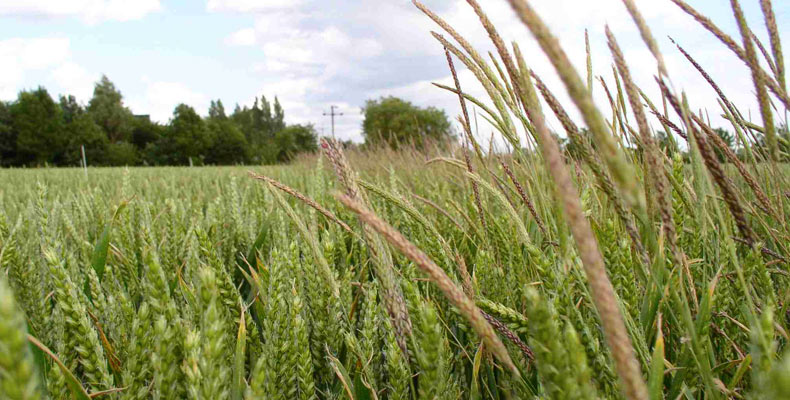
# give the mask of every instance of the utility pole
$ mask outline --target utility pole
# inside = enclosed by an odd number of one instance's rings
[[[341,116],[345,114],[341,113],[337,113],[335,112],[336,106],[332,105],[331,107],[330,105],[330,111],[329,113],[325,112],[322,114],[325,116],[330,116],[331,118],[331,127],[332,137],[334,141],[335,139],[335,116]]]

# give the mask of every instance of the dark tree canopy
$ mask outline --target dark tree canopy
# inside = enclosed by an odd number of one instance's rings
[[[297,154],[303,152],[311,152],[317,150],[317,135],[313,125],[291,125],[278,132],[275,138],[278,150],[277,161],[282,162],[290,161]]]
[[[211,138],[205,122],[192,107],[185,104],[180,104],[175,109],[169,127],[165,132],[163,139],[165,143],[164,150],[168,151],[173,163],[182,165],[191,163],[202,164],[202,155],[206,154],[206,150],[211,146]]]
[[[208,150],[204,161],[209,164],[239,164],[243,163],[247,160],[249,151],[247,141],[240,128],[224,115],[224,110],[220,113],[210,113],[207,125],[212,145]],[[221,102],[218,102],[220,109],[222,106]]]
[[[364,114],[363,131],[366,145],[374,146],[387,145],[394,149],[402,145],[413,145],[419,148],[423,148],[427,141],[444,142],[452,139],[453,135],[450,122],[444,111],[432,107],[420,108],[407,101],[394,97],[384,97],[377,100],[368,100],[363,110]]]
[[[36,90],[29,92],[21,92],[17,100],[10,108],[10,112],[12,120],[12,128],[16,137],[16,144],[17,160],[24,164],[37,164],[54,163],[58,161],[57,157],[61,156],[67,141],[63,129],[62,111],[59,106],[51,97],[45,88],[40,87]]]
[[[6,102],[0,101],[0,166],[9,166],[14,164],[17,155],[16,144],[16,135],[12,127],[13,120],[10,111],[10,106]]]
[[[83,112],[74,115],[65,125],[64,130],[68,139],[63,159],[63,163],[67,165],[80,165],[82,158],[82,148],[84,147],[86,159],[89,165],[102,164],[110,160],[107,156],[109,142],[106,135],[90,116]]]
[[[80,166],[84,157],[88,166],[161,165],[212,165],[271,164],[289,162],[301,153],[318,151],[318,136],[313,124],[286,124],[284,107],[276,96],[271,101],[262,95],[256,98],[251,106],[235,105],[231,114],[227,112],[221,99],[212,100],[205,116],[187,104],[176,105],[169,123],[163,124],[152,121],[149,115],[136,115],[125,106],[122,93],[106,75],[95,84],[92,97],[86,104],[67,94],[54,99],[44,87],[19,92],[16,100],[9,102],[0,101],[0,167],[43,166]],[[366,102],[364,132],[367,146],[387,145],[394,148],[403,144],[421,148],[430,142],[442,142],[452,139],[451,125],[444,112],[433,107],[421,108],[393,96]],[[349,141],[344,146],[357,146]]]
[[[128,141],[132,126],[132,112],[124,106],[122,94],[106,76],[102,76],[101,80],[95,85],[93,96],[89,103],[87,110],[94,120],[104,131],[112,143],[123,141]]]

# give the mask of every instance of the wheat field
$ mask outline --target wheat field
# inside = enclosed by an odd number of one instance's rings
[[[681,0],[673,0],[747,64],[761,109],[759,117],[749,121],[721,92],[721,113],[728,115],[738,139],[737,155],[693,109],[694,96],[674,89],[660,51],[633,0],[623,0],[655,60],[660,97],[651,99],[636,85],[613,34],[607,36],[617,73],[616,100],[608,110],[591,101],[592,71],[577,72],[547,26],[526,0],[509,1],[552,62],[565,88],[549,88],[528,66],[518,46],[506,44],[477,1],[469,0],[498,53],[488,62],[452,27],[420,3],[414,2],[444,33],[436,33],[454,76],[457,61],[475,73],[489,98],[472,98],[458,84],[436,88],[458,97],[464,111],[458,120],[464,145],[426,151],[402,150],[348,151],[332,140],[322,140],[320,153],[277,167],[121,168],[0,170],[0,398],[5,399],[544,399],[790,399],[790,356],[785,349],[790,325],[790,174],[786,124],[780,122],[789,107],[778,30],[769,0],[761,0],[770,44],[755,42],[735,0],[731,4],[745,40],[733,39]],[[466,109],[479,108],[513,151],[492,152],[476,140]],[[569,143],[561,147],[546,121],[549,114],[560,122]],[[551,90],[567,90],[573,103],[561,104]],[[665,143],[657,141],[656,131],[673,132]],[[582,120],[572,121],[567,110],[578,109]],[[715,89],[718,85],[687,55]]]

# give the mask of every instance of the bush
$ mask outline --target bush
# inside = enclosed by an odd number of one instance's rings
[[[141,158],[137,149],[133,144],[126,142],[119,142],[108,145],[105,160],[105,165],[116,166],[128,166],[139,165],[141,161]]]

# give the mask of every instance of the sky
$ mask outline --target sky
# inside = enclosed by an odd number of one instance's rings
[[[0,100],[12,101],[20,90],[45,86],[53,96],[72,93],[80,102],[87,103],[101,74],[107,75],[123,93],[125,103],[136,114],[149,114],[155,120],[166,124],[177,104],[187,103],[205,116],[211,100],[220,98],[229,112],[237,104],[250,105],[257,96],[278,97],[285,110],[287,123],[313,123],[321,134],[330,135],[330,119],[322,114],[335,104],[343,115],[336,118],[336,137],[361,141],[362,108],[367,100],[394,94],[417,105],[443,108],[453,120],[460,111],[456,96],[432,86],[431,82],[452,83],[441,46],[429,33],[440,29],[406,0],[0,0]],[[713,91],[670,43],[667,35],[674,37],[706,68],[735,104],[759,120],[749,70],[720,43],[668,0],[636,1],[657,38],[675,87],[687,91],[692,108],[709,110],[714,124],[722,123]],[[620,0],[534,0],[530,2],[545,20],[583,75],[585,70],[584,29],[589,29],[594,72],[612,83],[611,58],[603,31],[607,23],[618,39],[637,83],[649,94],[658,93],[651,79],[657,67]],[[505,0],[479,0],[506,40],[518,42],[529,64],[567,105],[567,96],[551,65]],[[423,1],[464,35],[483,54],[494,49],[474,14],[464,0],[427,0]],[[728,0],[687,0],[692,6],[715,21],[726,32],[740,40]],[[790,1],[773,0],[786,54],[790,54]],[[757,35],[768,44],[758,0],[743,0],[745,13]],[[474,76],[458,64],[462,88],[474,95],[486,98]],[[593,87],[598,104],[606,104],[601,85]],[[480,124],[476,135],[488,138],[491,128]],[[560,130],[557,121],[550,121],[554,129]]]

